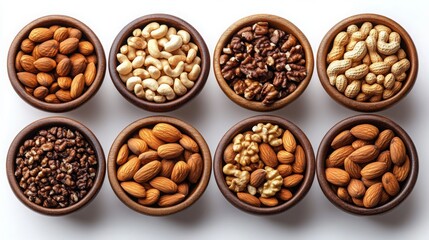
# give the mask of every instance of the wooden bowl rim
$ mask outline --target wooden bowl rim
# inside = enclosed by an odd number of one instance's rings
[[[134,20],[128,24],[119,32],[111,46],[109,57],[109,73],[115,87],[124,98],[136,106],[149,111],[156,112],[165,112],[174,110],[180,107],[198,95],[203,88],[207,80],[210,68],[210,54],[207,46],[203,38],[200,34],[191,24],[180,18],[172,15],[159,13],[157,14],[151,14],[140,17]],[[191,34],[191,41],[197,45],[199,49],[199,53],[198,55],[201,59],[200,68],[201,66],[201,72],[194,85],[186,94],[171,101],[167,101],[163,103],[157,103],[138,98],[133,92],[128,91],[116,70],[118,63],[116,56],[121,46],[125,43],[127,38],[132,35],[133,30],[137,28],[141,28],[154,21],[172,27],[185,30]]]
[[[37,120],[29,124],[18,133],[12,142],[9,148],[6,161],[6,165],[7,177],[11,188],[16,197],[27,207],[39,213],[52,216],[56,216],[65,215],[76,211],[87,205],[91,201],[95,198],[102,186],[104,179],[106,169],[105,158],[102,146],[92,131],[81,123],[75,120],[69,118],[56,116],[57,117],[48,117]],[[34,136],[38,129],[50,127],[51,126],[64,126],[73,129],[78,130],[93,147],[98,160],[97,169],[97,175],[94,184],[85,197],[75,204],[68,207],[56,209],[46,208],[31,202],[24,195],[14,175],[15,170],[15,158],[21,144],[29,137]]]
[[[378,14],[365,13],[356,15],[343,19],[331,28],[326,34],[319,46],[316,59],[317,70],[319,79],[323,87],[332,99],[346,107],[356,111],[367,112],[373,112],[382,110],[391,107],[405,97],[410,92],[416,81],[418,73],[418,56],[416,48],[412,39],[408,33],[400,24],[389,18]],[[338,33],[345,30],[350,24],[361,24],[368,21],[374,24],[384,24],[400,34],[401,38],[401,46],[407,52],[407,57],[410,61],[411,65],[407,79],[403,81],[405,83],[397,94],[386,100],[372,103],[370,102],[360,102],[348,98],[337,90],[336,88],[330,85],[326,72],[327,68],[326,57],[331,48],[334,39]]]
[[[389,118],[373,114],[361,114],[344,119],[337,123],[326,133],[319,146],[316,159],[316,172],[319,184],[323,192],[330,202],[342,210],[346,212],[358,215],[372,215],[384,213],[396,207],[410,194],[414,187],[417,180],[419,167],[417,151],[412,140],[405,130]],[[356,206],[353,204],[347,203],[340,199],[332,189],[330,183],[328,183],[325,177],[325,160],[330,152],[330,144],[337,134],[344,130],[349,129],[356,125],[366,123],[373,124],[380,128],[384,129],[388,128],[394,131],[396,135],[400,137],[405,144],[411,163],[411,168],[408,179],[404,182],[400,193],[386,204],[370,209]]]
[[[104,79],[106,68],[106,61],[103,47],[100,41],[94,32],[86,25],[82,22],[72,17],[64,15],[48,15],[36,19],[29,23],[23,28],[20,31],[16,36],[10,46],[8,54],[7,63],[8,75],[11,83],[14,89],[21,98],[29,104],[41,110],[49,112],[64,112],[72,110],[84,104],[97,93]],[[68,102],[55,104],[53,103],[48,103],[37,99],[26,92],[23,86],[19,81],[17,77],[17,72],[15,68],[15,58],[20,49],[20,45],[23,40],[27,38],[32,29],[39,27],[48,27],[57,24],[69,27],[73,27],[81,30],[86,39],[91,42],[94,46],[97,59],[97,70],[95,79],[91,86],[78,98]]]
[[[234,102],[242,107],[255,111],[263,112],[276,110],[281,108],[292,102],[300,96],[308,86],[312,77],[314,66],[314,58],[311,45],[302,31],[290,21],[279,16],[267,14],[255,14],[240,19],[227,28],[218,41],[215,47],[213,58],[213,65],[215,77],[220,87],[227,97]],[[269,22],[270,25],[292,34],[298,39],[304,50],[306,63],[307,77],[302,81],[300,83],[295,91],[291,94],[280,100],[279,100],[268,106],[263,105],[261,102],[253,101],[248,100],[236,94],[223,77],[221,72],[221,68],[219,63],[222,50],[235,33],[244,27],[249,26],[260,21],[264,21]]]
[[[205,191],[210,179],[212,162],[210,150],[203,136],[199,132],[199,131],[187,123],[177,118],[165,116],[152,116],[137,120],[124,128],[118,135],[112,144],[108,157],[107,167],[108,169],[108,175],[110,184],[117,197],[128,207],[140,213],[155,216],[163,216],[173,214],[183,210],[189,207],[199,199]],[[198,144],[200,148],[200,153],[203,159],[204,164],[203,173],[197,185],[192,192],[191,191],[184,201],[176,205],[162,208],[160,207],[152,207],[144,206],[135,201],[122,189],[116,176],[117,171],[116,158],[120,148],[135,132],[144,127],[149,127],[161,122],[164,123],[168,123],[178,128],[182,132],[193,138]]]
[[[224,134],[217,147],[214,158],[213,169],[217,186],[225,198],[234,206],[239,209],[249,213],[261,215],[275,214],[283,212],[291,208],[303,199],[310,189],[314,180],[315,170],[315,158],[312,146],[306,135],[300,128],[290,121],[280,117],[271,115],[259,115],[242,120],[233,126]],[[304,150],[306,158],[306,167],[303,180],[299,188],[293,197],[289,201],[274,207],[256,207],[245,203],[238,199],[236,195],[230,190],[226,184],[222,170],[223,166],[223,153],[225,149],[231,142],[234,136],[251,128],[258,123],[271,123],[276,124],[285,130],[289,130],[294,135],[296,140],[300,143]]]

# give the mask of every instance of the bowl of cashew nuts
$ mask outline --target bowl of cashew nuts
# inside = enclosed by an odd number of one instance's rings
[[[135,105],[148,111],[163,112],[174,110],[180,107],[196,96],[202,89],[207,81],[210,65],[209,51],[204,40],[196,29],[185,21],[175,16],[164,14],[151,14],[136,19],[124,27],[116,37],[111,48],[109,58],[109,73],[116,88],[122,96]]]
[[[329,30],[321,42],[317,55],[317,69],[319,78],[322,85],[331,98],[343,105],[356,111],[369,112],[379,111],[390,107],[405,97],[411,90],[416,80],[418,71],[418,55],[413,41],[405,29],[395,21],[384,16],[375,14],[359,14],[342,20]]]

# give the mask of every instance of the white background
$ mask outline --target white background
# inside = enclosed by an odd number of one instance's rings
[[[341,1],[272,0],[254,1],[247,0],[211,1],[149,1],[145,0],[107,1],[76,0],[72,1],[13,0],[0,2],[0,109],[1,115],[0,136],[0,239],[103,239],[148,238],[163,239],[169,238],[210,239],[226,238],[231,239],[280,239],[382,239],[427,238],[429,231],[428,223],[429,207],[427,203],[429,191],[426,185],[429,180],[427,136],[429,90],[428,75],[428,4],[425,0],[407,1],[379,0]],[[7,52],[14,37],[29,22],[44,15],[61,14],[72,16],[87,24],[98,36],[102,43],[107,57],[112,43],[118,32],[131,21],[141,16],[152,13],[166,13],[178,16],[192,24],[205,39],[211,54],[220,36],[227,27],[238,19],[252,14],[267,13],[281,16],[291,21],[301,29],[310,41],[315,56],[320,42],[327,31],[340,20],[357,13],[378,13],[389,17],[400,23],[413,38],[419,54],[420,69],[417,81],[411,93],[398,104],[387,110],[378,113],[394,120],[406,130],[415,142],[420,158],[420,174],[414,191],[399,207],[384,215],[369,217],[361,217],[348,214],[334,207],[321,192],[316,177],[308,195],[297,206],[282,214],[271,216],[256,216],[240,211],[227,202],[218,189],[213,176],[205,193],[199,201],[185,211],[166,217],[153,217],[140,214],[127,208],[114,194],[106,177],[103,187],[97,197],[83,210],[66,216],[58,217],[43,216],[28,209],[13,195],[6,178],[5,159],[9,145],[17,133],[28,124],[40,118],[57,115],[67,116],[82,122],[97,135],[107,156],[111,144],[118,133],[130,123],[140,118],[157,114],[139,109],[128,102],[116,91],[107,72],[99,93],[83,106],[73,111],[61,114],[52,114],[35,109],[20,99],[11,86],[7,74],[6,64]],[[213,155],[220,139],[231,126],[243,119],[260,113],[244,109],[230,101],[219,88],[211,70],[207,83],[199,96],[178,110],[164,114],[177,117],[193,125],[202,133],[209,145]],[[304,94],[293,103],[282,109],[271,113],[289,119],[300,127],[307,135],[316,151],[323,136],[334,124],[344,118],[359,114],[335,103],[322,88],[315,68],[312,80]]]

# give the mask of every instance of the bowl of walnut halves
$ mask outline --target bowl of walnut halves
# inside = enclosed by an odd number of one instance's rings
[[[215,155],[213,164],[215,179],[220,191],[229,202],[240,210],[255,214],[274,214],[283,212],[294,206],[303,199],[311,187],[314,178],[315,170],[314,153],[311,144],[303,131],[288,120],[276,116],[262,115],[246,119],[233,126],[224,136],[219,143]]]
[[[311,46],[304,34],[293,24],[287,20],[277,16],[265,14],[258,14],[243,18],[232,24],[221,36],[215,48],[213,64],[215,75],[219,85],[223,91],[232,101],[241,106],[256,111],[271,111],[281,108],[290,103],[300,96],[309,84],[313,72],[314,60]]]

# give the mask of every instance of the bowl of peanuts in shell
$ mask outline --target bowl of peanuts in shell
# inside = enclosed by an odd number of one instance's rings
[[[210,67],[209,51],[204,40],[197,30],[190,24],[178,17],[166,14],[151,14],[136,19],[124,27],[116,37],[111,48],[109,58],[109,72],[115,86],[122,96],[135,105],[148,111],[161,112],[171,111],[180,107],[198,95],[206,83]]]
[[[341,21],[329,30],[321,42],[317,55],[317,69],[320,82],[330,97],[339,103],[353,110],[364,112],[373,112],[382,110],[392,106],[405,97],[411,90],[416,80],[418,71],[418,55],[412,39],[404,28],[393,20],[381,15],[373,14],[359,14],[347,18]]]
[[[83,23],[72,17],[61,15],[49,15],[37,19],[26,25],[16,36],[10,46],[7,61],[9,79],[14,89],[21,98],[34,107],[49,112],[62,112],[69,111],[78,107],[85,103],[95,95],[103,82],[106,68],[106,61],[104,51],[100,41],[92,30]]]
[[[254,214],[267,215],[281,213],[293,207],[303,199],[311,187],[314,178],[315,170],[314,154],[311,144],[304,133],[295,125],[287,120],[276,116],[260,115],[243,120],[229,129],[218,144],[214,159],[213,168],[216,182],[223,196],[234,206],[243,211]]]
[[[327,198],[337,207],[349,213],[360,215],[372,215],[384,213],[395,208],[407,198],[412,191],[416,182],[419,168],[417,151],[411,138],[400,126],[388,118],[377,115],[363,114],[344,119],[331,128],[326,134],[319,145],[316,161],[316,172],[320,187]]]

